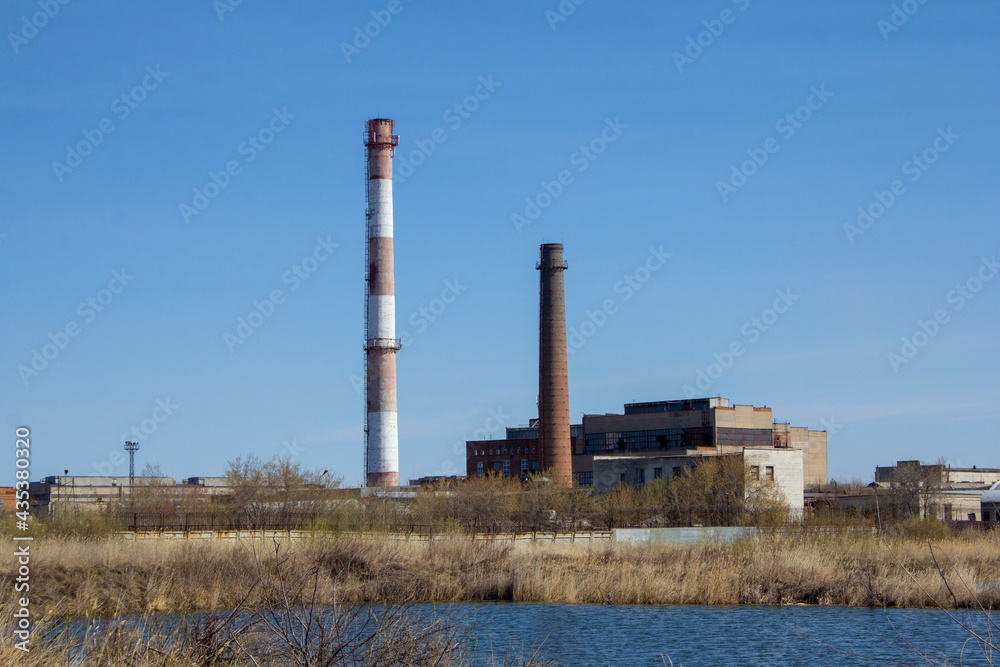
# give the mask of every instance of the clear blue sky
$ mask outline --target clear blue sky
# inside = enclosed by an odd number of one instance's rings
[[[401,478],[464,469],[463,439],[483,436],[493,410],[510,426],[533,418],[537,379],[537,253],[541,241],[565,244],[568,324],[582,334],[569,360],[572,415],[620,411],[624,402],[681,398],[685,390],[773,408],[776,420],[829,430],[830,476],[872,478],[874,466],[909,458],[998,467],[1000,283],[990,262],[999,253],[998,208],[1000,5],[984,0],[910,2],[893,17],[893,2],[582,2],[521,2],[304,2],[66,3],[12,0],[0,8],[0,297],[4,318],[0,351],[0,423],[11,444],[19,424],[34,430],[33,480],[49,474],[128,474],[119,456],[125,432],[139,428],[138,467],[155,462],[170,476],[216,475],[237,455],[295,453],[306,464],[361,481],[363,402],[353,380],[363,373],[364,121],[391,114],[401,138],[396,175],[405,157],[420,165],[395,186],[397,324],[410,338],[398,357]],[[249,319],[257,301],[266,313],[238,344],[238,319]],[[858,226],[859,206],[875,214]]]

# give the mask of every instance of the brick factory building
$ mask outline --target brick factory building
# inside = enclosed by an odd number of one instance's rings
[[[584,415],[582,424],[571,426],[573,480],[576,486],[594,487],[595,460],[598,456],[607,466],[609,458],[650,458],[667,456],[692,457],[742,453],[745,449],[794,451],[801,452],[801,483],[806,486],[825,484],[827,480],[827,453],[826,432],[774,422],[771,408],[732,404],[725,398],[694,399],[625,404],[623,414]],[[527,427],[507,428],[505,440],[470,441],[466,443],[467,475],[471,477],[493,473],[524,478],[530,473],[541,471],[537,425],[534,419]]]

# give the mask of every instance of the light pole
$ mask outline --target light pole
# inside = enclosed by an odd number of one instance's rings
[[[124,447],[125,451],[129,452],[130,464],[129,474],[130,482],[130,502],[134,505],[134,483],[135,471],[134,462],[135,452],[139,450],[140,447],[138,442],[130,441],[126,441]]]

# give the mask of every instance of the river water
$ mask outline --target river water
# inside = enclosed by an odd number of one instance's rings
[[[942,611],[829,607],[749,607],[571,605],[500,603],[459,606],[459,618],[471,622],[478,657],[482,660],[490,655],[501,656],[509,637],[528,656],[538,647],[538,657],[557,660],[559,665],[628,666],[712,666],[744,665],[785,667],[800,666],[834,666],[888,664],[1000,665],[1000,655],[993,654],[991,664],[975,641]],[[955,617],[973,625],[977,631],[985,631],[985,615],[959,611]],[[992,622],[1000,622],[1000,614],[994,614]]]
[[[408,609],[418,619],[441,619],[461,636],[471,640],[470,656],[477,665],[502,665],[505,652],[524,657],[533,655],[561,666],[674,667],[718,666],[831,667],[878,664],[1000,666],[1000,654],[985,655],[980,643],[958,624],[958,620],[981,634],[988,632],[986,614],[964,611],[922,610],[800,606],[772,607],[740,606],[726,607],[533,604],[525,603],[466,603],[449,605],[416,604]],[[135,617],[96,619],[98,629],[142,621]],[[84,633],[94,621],[79,619],[68,624],[72,632]],[[183,622],[179,613],[159,616],[168,625]],[[991,623],[1000,623],[1000,613],[993,613]],[[993,625],[994,646],[1000,634]]]

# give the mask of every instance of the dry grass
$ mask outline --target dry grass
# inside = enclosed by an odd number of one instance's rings
[[[800,604],[926,607],[1000,607],[1000,532],[957,534],[931,541],[850,533],[777,533],[731,543],[670,544],[544,545],[515,547],[479,542],[458,536],[427,543],[378,539],[318,538],[288,545],[285,567],[289,581],[316,580],[316,602],[445,602],[499,600],[533,602],[651,604]],[[32,548],[31,598],[35,618],[232,608],[248,600],[252,604],[280,583],[273,575],[274,545],[261,543],[191,543],[167,540],[131,542],[107,538],[96,540],[49,538],[35,541]],[[0,602],[9,606],[13,597],[11,553],[0,554]]]

